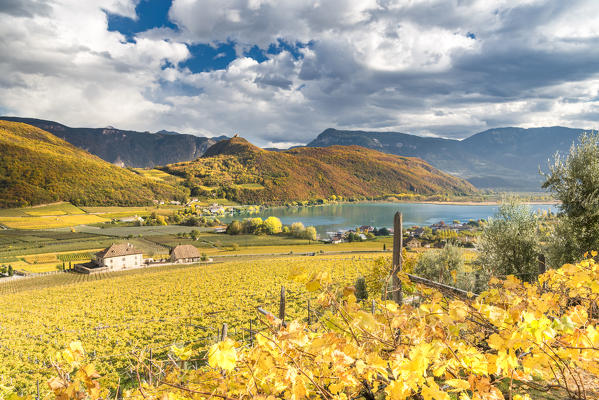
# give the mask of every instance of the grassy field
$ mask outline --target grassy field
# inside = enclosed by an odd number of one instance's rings
[[[96,224],[106,222],[112,219],[116,219],[135,216],[147,216],[154,212],[160,215],[170,216],[182,206],[171,205],[136,207],[88,207],[80,208],[65,202],[46,205],[24,208],[4,209],[0,209],[0,224],[9,228],[16,229],[49,229],[65,227],[71,227],[86,224]]]
[[[260,190],[264,189],[264,186],[260,184],[254,183],[248,183],[244,184],[239,184],[234,186],[237,187],[244,189],[256,190]]]
[[[62,261],[56,260],[55,262],[43,263],[29,263],[25,261],[20,261],[14,262],[9,264],[14,267],[13,268],[18,271],[23,271],[27,273],[41,273],[57,271],[58,270],[58,266],[62,266]]]
[[[76,215],[85,213],[83,210],[67,202],[61,202],[59,203],[51,204],[47,205],[23,208],[0,209],[0,217],[12,217],[35,216],[67,215]]]
[[[174,343],[192,343],[199,348],[214,342],[218,328],[225,322],[229,324],[229,336],[241,341],[247,338],[248,320],[257,318],[256,307],[260,306],[276,312],[279,290],[282,284],[288,289],[287,312],[289,318],[305,318],[308,295],[303,289],[303,285],[288,278],[291,272],[303,269],[328,271],[337,281],[350,283],[370,268],[373,262],[373,256],[348,257],[303,257],[217,264],[205,266],[164,267],[91,275],[83,275],[66,273],[36,278],[28,278],[0,284],[0,302],[3,306],[2,327],[0,331],[0,375],[12,376],[19,392],[34,394],[36,381],[45,382],[54,372],[48,363],[51,356],[73,340],[80,340],[103,376],[102,383],[115,386],[121,376],[121,385],[125,387],[133,382],[129,353],[130,349],[153,348],[156,360],[166,360],[169,346]],[[254,329],[259,327],[254,321]]]
[[[160,215],[164,215],[169,216],[181,208],[181,206],[173,205],[162,205],[159,207],[154,206],[140,207],[83,207],[84,211],[90,214],[94,214],[109,219],[127,217],[136,215],[141,216],[147,216],[154,212]]]
[[[0,217],[0,224],[13,229],[46,229],[68,227],[85,224],[93,224],[109,221],[96,215],[82,214],[79,215],[42,216],[16,217]]]
[[[200,201],[195,204],[197,204],[201,206],[207,206],[213,204],[217,204],[225,206],[236,206],[240,205],[240,204],[234,201],[223,198],[214,198],[212,199],[203,199]]]
[[[147,178],[168,183],[178,183],[184,181],[184,179],[157,169],[133,168],[132,168],[134,172]]]

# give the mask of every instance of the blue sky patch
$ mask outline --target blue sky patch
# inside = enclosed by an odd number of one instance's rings
[[[188,48],[192,56],[180,64],[181,67],[187,67],[191,72],[196,73],[222,69],[226,69],[231,62],[236,59],[236,55],[234,47],[234,43],[230,42],[217,44],[216,47],[206,44],[200,44],[188,45]]]
[[[306,43],[297,42],[293,44],[291,44],[284,40],[279,38],[276,43],[271,44],[268,49],[267,54],[279,54],[283,51],[288,51],[297,61],[301,56],[300,49],[308,47],[309,48],[313,46],[313,41]]]
[[[137,16],[136,20],[105,11],[108,21],[108,30],[119,32],[125,36],[128,42],[134,42],[136,34],[155,28],[168,28],[178,31],[178,26],[170,21],[168,15],[169,10],[172,5],[172,0],[141,0],[137,5],[135,10]],[[234,41],[227,41],[214,44],[201,43],[187,44],[191,56],[179,65],[195,73],[225,69],[237,58]],[[296,60],[301,57],[300,49],[312,46],[312,42],[304,43],[298,42],[292,43],[279,39],[265,50],[255,45],[244,52],[244,56],[252,58],[260,63],[268,60],[270,56],[279,54],[283,51],[288,51]],[[167,62],[162,65],[163,70],[174,66]]]
[[[265,51],[261,49],[256,45],[255,45],[248,51],[244,52],[244,56],[252,58],[258,62],[259,63],[261,63],[267,60],[268,60],[268,58]]]
[[[135,34],[155,28],[170,28],[177,31],[178,27],[169,20],[168,15],[169,10],[172,4],[172,0],[143,0],[138,3],[135,10],[138,18],[134,20],[130,18],[110,13],[105,10],[108,20],[108,31],[117,31],[124,35],[130,42],[134,41]]]

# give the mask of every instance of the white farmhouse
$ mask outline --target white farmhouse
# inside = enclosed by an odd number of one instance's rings
[[[124,243],[120,244],[115,244],[104,250],[96,253],[96,262],[99,267],[107,267],[112,270],[120,270],[130,268],[139,267],[143,265],[143,256],[142,252],[137,250],[129,243]]]

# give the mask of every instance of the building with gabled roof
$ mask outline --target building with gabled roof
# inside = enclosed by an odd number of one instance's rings
[[[143,253],[135,248],[131,243],[120,243],[118,244],[114,244],[107,248],[97,253],[96,254],[96,264],[100,267],[107,267],[112,270],[120,270],[130,268],[139,267],[143,265]]]
[[[192,245],[179,245],[172,249],[170,257],[172,263],[184,263],[201,261],[202,255],[196,247]]]
[[[413,238],[406,242],[406,247],[411,249],[420,248],[421,246],[421,242],[418,240],[414,238]]]

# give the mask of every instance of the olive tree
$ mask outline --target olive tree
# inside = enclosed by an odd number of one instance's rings
[[[442,250],[431,250],[423,253],[419,258],[414,268],[414,273],[419,276],[441,283],[455,286],[458,273],[464,270],[464,266],[463,253],[461,249],[448,243]]]
[[[595,133],[586,133],[581,136],[579,143],[572,145],[568,154],[565,158],[556,153],[553,162],[549,167],[549,172],[544,175],[545,180],[542,187],[550,190],[556,200],[560,201],[558,220],[549,248],[549,260],[552,266],[557,267],[565,263],[580,260],[587,251],[599,250],[599,135]]]
[[[521,279],[529,281],[536,279],[538,268],[539,240],[537,229],[537,221],[531,210],[527,205],[519,203],[513,199],[507,199],[499,206],[499,210],[494,217],[490,219],[483,229],[476,246],[479,253],[478,262],[487,274],[496,276],[515,275]]]

